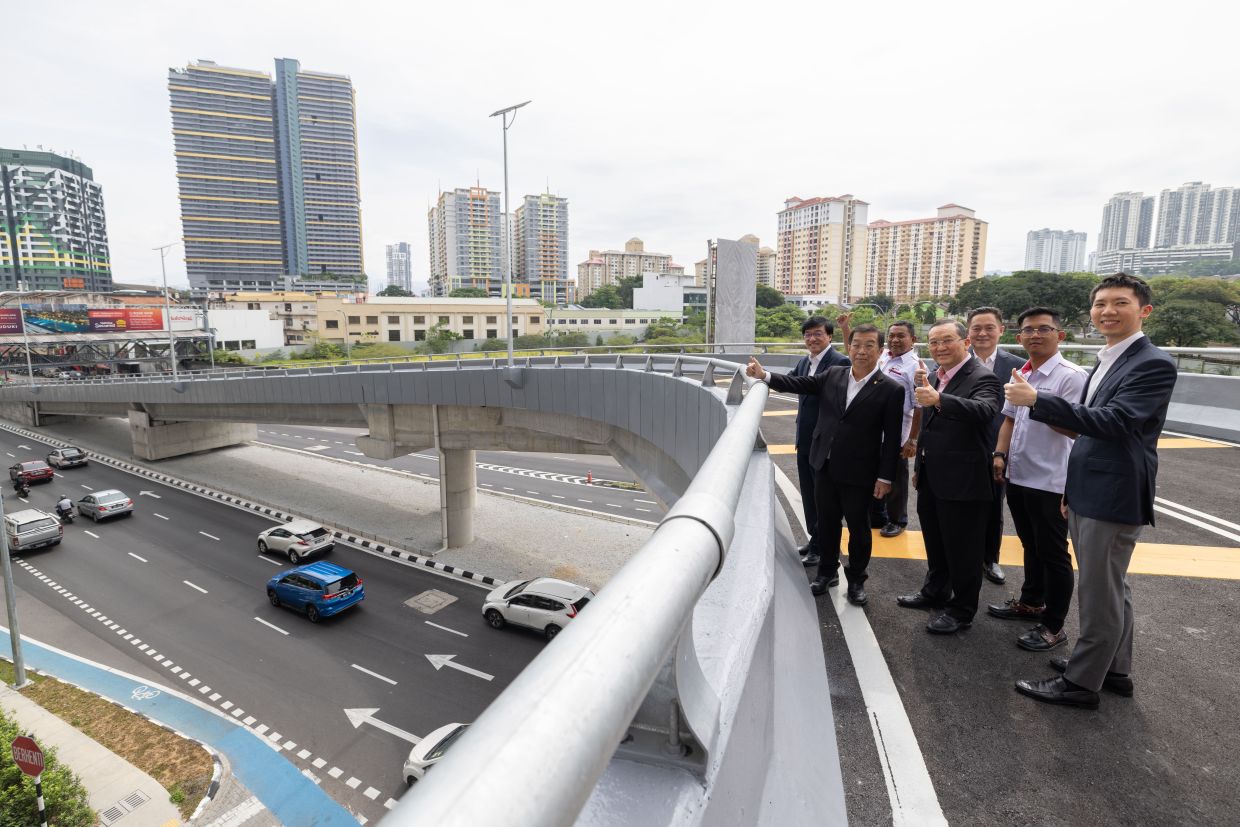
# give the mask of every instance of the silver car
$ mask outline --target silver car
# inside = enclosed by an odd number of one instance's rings
[[[71,446],[52,450],[46,455],[46,463],[54,468],[61,469],[86,465],[89,461],[86,454],[81,448]]]
[[[307,520],[295,520],[268,529],[258,534],[257,547],[260,554],[264,554],[270,551],[285,555],[292,564],[298,564],[306,557],[319,553],[326,553],[334,549],[334,538],[331,532],[321,525]]]
[[[403,772],[407,785],[411,786],[414,782],[423,778],[432,766],[440,760],[447,750],[467,729],[468,724],[458,723],[451,723],[434,730],[413,747],[403,765]]]
[[[96,522],[102,519],[123,515],[132,515],[134,504],[132,499],[118,489],[107,489],[94,492],[79,500],[77,504],[79,514],[89,517]]]

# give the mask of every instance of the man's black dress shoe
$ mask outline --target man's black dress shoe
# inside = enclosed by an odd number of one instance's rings
[[[1040,620],[1045,606],[1033,606],[1022,602],[1017,598],[1010,598],[1001,604],[988,604],[987,611],[990,615],[1001,619],[1018,620]]]
[[[1103,688],[1123,697],[1132,697],[1134,693],[1134,683],[1130,676],[1112,672],[1107,672],[1103,684]],[[1066,672],[1068,657],[1058,656],[1050,658],[1050,666],[1060,673]]]
[[[811,543],[807,543],[797,548],[797,554],[802,557],[803,557],[810,553],[811,547]]]
[[[986,578],[992,582],[998,584],[1003,584],[1006,579],[1005,574],[1000,566],[996,563],[986,564],[983,565],[983,573]]]
[[[847,589],[847,598],[850,603],[857,606],[865,606],[868,602],[868,597],[862,584],[850,583]]]
[[[906,526],[893,523],[888,523],[881,528],[880,533],[881,537],[890,538],[898,536],[906,530]]]
[[[1043,652],[1056,648],[1067,641],[1067,633],[1062,629],[1057,633],[1050,633],[1046,626],[1039,624],[1018,637],[1016,642],[1019,647],[1028,651]]]
[[[927,631],[933,634],[951,634],[968,628],[972,625],[970,621],[965,621],[959,620],[945,613],[942,613],[930,621],[927,625]]]
[[[816,596],[824,594],[827,589],[838,585],[839,581],[838,573],[830,577],[820,576],[814,579],[811,584],[811,592]]]
[[[1071,683],[1061,676],[1042,680],[1018,680],[1014,686],[1019,693],[1046,703],[1079,707],[1089,709],[1097,709],[1099,705],[1099,697],[1097,693]]]
[[[899,606],[914,609],[938,608],[941,604],[920,592],[911,594],[898,596],[896,599]]]
[[[811,553],[801,557],[802,564],[807,568],[819,565],[820,559],[820,555],[816,553]]]

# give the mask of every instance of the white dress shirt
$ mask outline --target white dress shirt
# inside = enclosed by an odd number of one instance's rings
[[[1005,403],[1002,414],[1013,420],[1013,429],[1008,452],[1008,481],[1024,487],[1060,494],[1064,493],[1068,460],[1074,440],[1055,431],[1049,425],[1030,419],[1031,408]],[[1058,351],[1037,369],[1022,372],[1025,378],[1039,393],[1057,396],[1071,402],[1079,400],[1089,374],[1082,368],[1066,360]]]
[[[914,393],[915,389],[915,373],[921,362],[913,348],[900,356],[892,357],[889,350],[884,352],[879,361],[879,368],[886,375],[900,384],[904,388],[905,396],[902,429],[901,445],[906,444],[910,436],[914,410],[916,406]]]
[[[1108,345],[1098,352],[1098,368],[1093,374],[1089,382],[1089,388],[1085,403],[1088,405],[1107,374],[1118,358],[1135,342],[1145,334],[1139,331],[1133,335],[1113,345]]]
[[[848,386],[846,390],[846,399],[845,410],[849,407],[854,399],[862,388],[880,371],[877,364],[874,369],[868,374],[859,380],[855,379],[851,368],[848,374]]]
[[[994,351],[992,351],[989,357],[983,358],[974,353],[973,355],[977,356],[978,360],[989,370],[993,373],[996,364],[997,354],[999,349],[997,346]]]
[[[828,344],[828,347],[824,349],[817,354],[807,354],[809,357],[809,362],[807,375],[812,376],[816,375],[819,365],[830,347]]]

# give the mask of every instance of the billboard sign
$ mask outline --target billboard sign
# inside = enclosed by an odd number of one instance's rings
[[[51,334],[99,333],[133,331],[159,331],[165,329],[162,308],[154,307],[107,308],[90,308],[83,306],[64,306],[56,308],[39,305],[23,305],[27,333],[34,335]],[[20,335],[22,331],[20,312],[17,308],[0,308],[0,335]]]

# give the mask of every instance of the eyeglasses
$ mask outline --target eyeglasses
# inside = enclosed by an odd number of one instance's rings
[[[1044,335],[1044,336],[1057,331],[1059,328],[1045,325],[1036,327],[1028,326],[1020,328],[1019,332],[1021,335],[1030,336],[1036,334]]]
[[[827,338],[828,334],[821,330],[812,330],[804,333],[803,337],[807,339],[812,339]]]
[[[942,339],[932,339],[928,341],[928,345],[932,348],[945,347],[949,346],[957,342],[962,341],[959,337],[952,337],[954,338]]]

